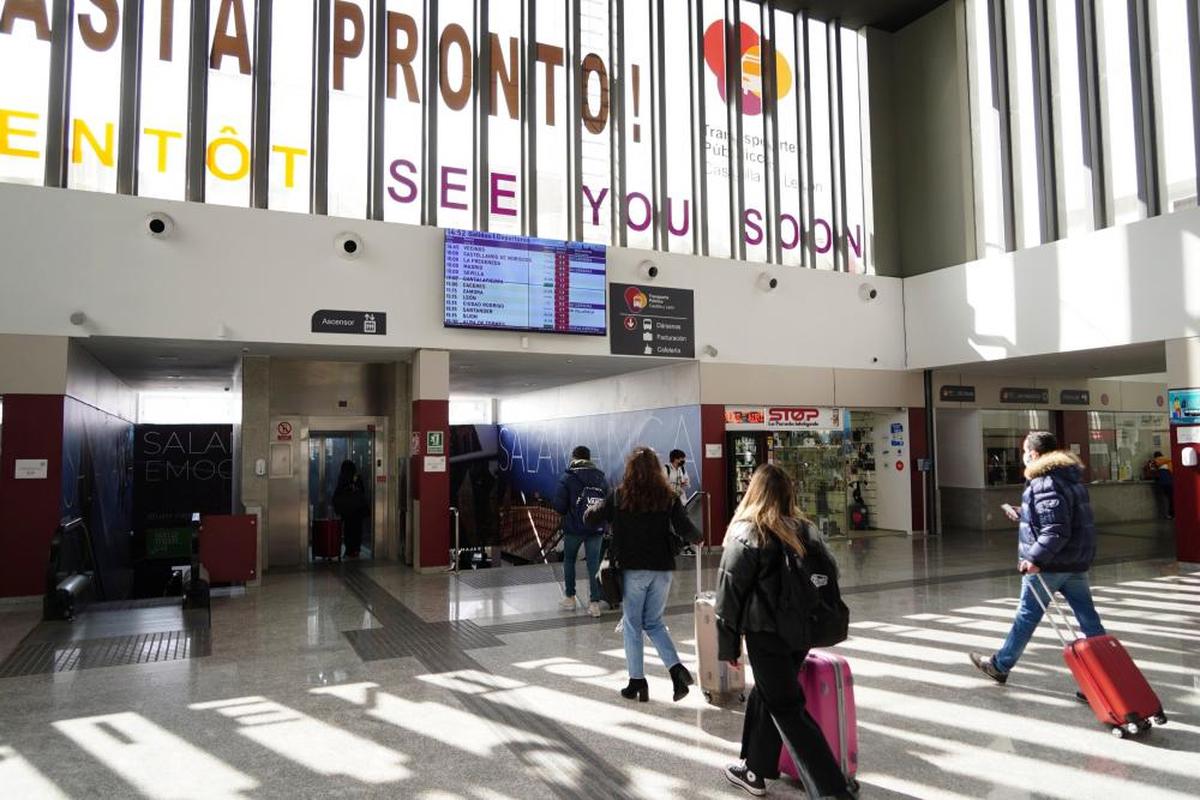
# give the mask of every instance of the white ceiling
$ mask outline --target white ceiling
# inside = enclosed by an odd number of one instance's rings
[[[411,360],[413,349],[320,345],[292,345],[261,343],[166,340],[106,337],[90,337],[77,341],[130,387],[138,391],[220,391],[230,385],[241,357],[245,354],[279,358],[382,363]],[[647,369],[674,362],[670,359],[602,356],[568,356],[520,352],[455,351],[451,355],[450,389],[453,395],[501,397]]]
[[[640,357],[594,356],[570,356],[517,352],[468,352],[451,353],[450,387],[452,395],[469,396],[503,397],[648,369],[678,362],[678,360]]]
[[[1077,351],[1048,355],[1007,359],[945,368],[945,370],[970,375],[1023,376],[1038,378],[1109,378],[1117,375],[1127,380],[1132,376],[1161,374],[1166,372],[1165,344],[1160,341],[1126,346]]]
[[[334,361],[375,362],[409,361],[412,349],[344,346],[144,339],[107,337],[89,337],[78,341],[103,364],[128,385],[138,391],[182,390],[193,391],[220,391],[230,385],[242,355],[265,355],[280,358]]]

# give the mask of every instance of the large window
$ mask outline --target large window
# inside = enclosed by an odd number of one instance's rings
[[[643,0],[492,0],[430,3],[420,0],[117,0],[74,4],[68,37],[54,53],[48,3],[6,3],[0,34],[0,74],[22,78],[0,82],[0,180],[38,185],[47,182],[47,153],[52,153],[50,185],[107,192],[128,191],[118,154],[133,153],[132,190],[141,195],[291,211],[529,234],[821,268],[871,272],[869,103],[863,33],[752,0],[696,0],[666,4]],[[50,87],[52,61],[67,64],[65,98]],[[61,100],[69,114],[49,131],[47,109]],[[125,37],[132,7],[140,9],[139,43]]]
[[[1088,232],[1095,228],[1093,196],[1093,160],[1083,94],[1086,83],[1084,49],[1081,37],[1082,30],[1076,4],[1072,2],[1051,3],[1049,10],[1052,105],[1058,192],[1058,222],[1062,236]]]
[[[1089,426],[1089,451],[1087,460],[1092,481],[1135,481],[1144,479],[1143,468],[1156,452],[1170,452],[1170,439],[1167,414],[1116,412],[1090,412],[1088,416]]]
[[[1151,4],[1152,28],[1154,51],[1156,106],[1159,110],[1159,151],[1164,213],[1197,206],[1197,139],[1200,134],[1194,127],[1194,94],[1197,77],[1189,46],[1189,25],[1200,24],[1200,9],[1194,10],[1193,20],[1189,20],[1187,3],[1174,0],[1154,0]]]
[[[1129,9],[1128,0],[1096,0],[1101,121],[1106,182],[1105,196],[1110,224],[1123,224],[1146,217],[1146,198],[1140,195],[1139,166],[1139,144],[1137,132],[1138,109],[1135,104]]]
[[[189,38],[192,0],[176,0],[172,3],[144,2],[142,26],[142,54],[139,95],[140,138],[138,151],[137,192],[143,196],[182,201],[185,196],[189,69]]]
[[[113,192],[116,188],[116,165],[117,143],[122,134],[116,112],[120,105],[121,83],[121,23],[125,16],[125,2],[110,4],[104,12],[98,7],[81,9],[74,27],[72,44],[70,109],[71,115],[67,180],[68,188]]]
[[[1023,443],[1030,430],[1050,430],[1050,412],[1041,410],[985,410],[981,412],[983,433],[985,486],[1018,485],[1024,483]]]

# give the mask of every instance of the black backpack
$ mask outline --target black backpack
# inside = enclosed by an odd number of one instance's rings
[[[603,485],[590,484],[586,482],[577,474],[571,473],[578,486],[575,496],[575,501],[573,513],[582,527],[593,532],[598,533],[604,531],[604,525],[587,525],[585,521],[585,514],[590,510],[601,507],[605,503],[607,495],[607,487]]]
[[[788,547],[781,546],[780,592],[777,609],[782,628],[785,620],[803,620],[805,629],[803,635],[809,647],[832,647],[848,638],[849,610],[841,598],[836,564],[823,544],[808,535],[807,530],[804,537],[807,553],[803,559]]]

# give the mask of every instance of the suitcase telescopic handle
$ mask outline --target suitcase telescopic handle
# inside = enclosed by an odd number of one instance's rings
[[[696,595],[699,596],[702,592],[702,558],[704,549],[707,542],[711,525],[709,501],[710,497],[709,493],[705,491],[698,492],[704,512],[702,539],[694,548],[696,556]]]
[[[1069,618],[1055,597],[1055,593],[1051,591],[1040,572],[1035,576],[1049,599],[1049,606],[1055,610],[1053,614],[1034,587],[1032,592],[1065,648],[1071,642],[1063,634],[1059,626],[1059,620],[1065,627],[1072,641],[1079,638]]]

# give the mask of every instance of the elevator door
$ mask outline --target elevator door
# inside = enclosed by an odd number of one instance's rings
[[[333,496],[336,489],[342,464],[347,460],[353,462],[366,492],[368,508],[375,509],[375,433],[370,431],[329,431],[309,430],[309,519],[313,523],[338,518],[333,506]],[[374,514],[368,514],[363,523],[361,558],[372,558],[374,553]]]

